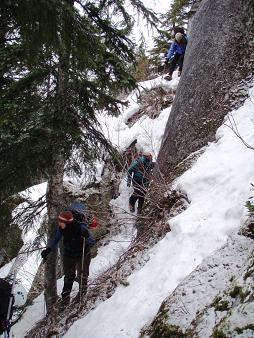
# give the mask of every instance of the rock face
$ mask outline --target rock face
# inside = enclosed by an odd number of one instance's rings
[[[222,123],[225,116],[231,109],[243,101],[246,95],[246,88],[254,73],[254,0],[249,0],[203,0],[197,12],[193,18],[189,35],[189,40],[185,58],[183,71],[171,112],[166,128],[158,160],[163,173],[167,175],[183,160],[189,155],[214,139],[215,132]]]
[[[157,315],[149,327],[145,328],[140,337],[162,338],[173,337],[184,337],[188,338],[195,337],[201,338],[220,337],[254,337],[254,331],[253,318],[254,314],[254,294],[253,287],[254,271],[253,238],[248,227],[246,227],[238,234],[231,237],[226,244],[211,256],[207,258],[182,282],[178,286],[172,294],[163,302]]]

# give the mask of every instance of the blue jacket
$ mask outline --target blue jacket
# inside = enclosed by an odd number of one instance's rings
[[[185,54],[185,51],[187,46],[187,38],[185,35],[186,43],[186,44],[181,44],[181,45],[175,40],[174,40],[169,49],[166,57],[167,59],[171,59],[176,53],[181,55]]]
[[[131,165],[128,170],[128,179],[129,183],[132,177],[133,179],[133,180],[137,182],[148,181],[148,176],[150,172],[154,165],[154,163],[146,157],[144,156],[142,156],[137,159],[138,160],[133,161]],[[132,176],[133,174],[133,178]]]

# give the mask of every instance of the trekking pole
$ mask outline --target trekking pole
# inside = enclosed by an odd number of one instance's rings
[[[81,270],[80,285],[80,305],[81,303],[82,291],[83,275],[84,262],[84,258],[85,242],[85,236],[83,239],[82,257]]]

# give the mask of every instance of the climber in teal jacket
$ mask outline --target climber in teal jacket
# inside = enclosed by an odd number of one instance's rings
[[[138,199],[138,214],[141,213],[144,202],[145,197],[150,181],[149,177],[152,170],[154,166],[154,162],[152,162],[152,155],[149,153],[143,153],[138,159],[134,160],[128,170],[127,186],[130,187],[132,181],[134,191],[129,200],[129,204],[130,212],[135,212],[135,204]]]

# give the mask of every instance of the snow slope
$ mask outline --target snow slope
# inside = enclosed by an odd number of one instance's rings
[[[167,236],[151,249],[149,253],[150,259],[145,266],[128,277],[129,286],[119,286],[113,296],[101,304],[82,319],[75,322],[64,336],[70,338],[78,337],[101,338],[113,338],[138,337],[140,329],[147,323],[153,319],[163,301],[190,272],[207,257],[223,245],[231,234],[235,233],[246,218],[247,212],[245,205],[250,193],[250,184],[253,180],[253,173],[254,161],[253,150],[247,148],[226,125],[222,125],[218,130],[216,135],[217,141],[208,145],[203,153],[192,168],[183,174],[176,182],[176,186],[186,192],[191,203],[186,211],[170,220],[172,231]],[[254,125],[253,102],[248,98],[243,106],[230,114],[234,119],[241,135],[248,144],[254,145],[254,138],[253,129]],[[252,87],[249,95],[254,96],[254,91]]]

